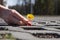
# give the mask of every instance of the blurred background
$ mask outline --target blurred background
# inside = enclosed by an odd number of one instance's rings
[[[22,14],[25,15],[29,13],[31,13],[35,15],[60,15],[60,0],[0,0],[0,4],[1,4],[9,8],[14,9],[15,9]]]

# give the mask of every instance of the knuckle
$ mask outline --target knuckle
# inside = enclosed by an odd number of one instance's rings
[[[10,9],[11,15],[14,14],[15,14],[16,10],[12,9]]]
[[[15,12],[17,10],[13,9],[12,8],[12,12]]]

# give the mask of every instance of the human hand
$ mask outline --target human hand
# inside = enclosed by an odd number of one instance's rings
[[[9,24],[13,24],[22,25],[26,25],[31,26],[31,22],[29,21],[25,18],[19,13],[15,10],[11,9],[8,9],[4,10],[1,14],[3,15],[1,17]]]

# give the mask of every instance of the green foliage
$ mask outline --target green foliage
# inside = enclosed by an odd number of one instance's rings
[[[44,3],[44,0],[41,0],[41,3]]]
[[[39,13],[37,14],[44,15],[53,15],[54,13],[54,0],[38,0],[37,2],[36,0],[35,8],[36,9],[34,9],[36,14]]]
[[[33,10],[34,12],[33,13],[37,15],[55,15],[55,12],[54,12],[56,9],[55,5],[56,7],[55,3],[56,5],[55,0],[36,0],[35,5],[33,5]],[[31,7],[30,8],[31,4],[27,4],[29,5],[22,6],[18,5],[11,7],[9,7],[17,10],[17,11],[23,14],[25,14],[30,13]],[[60,3],[60,0],[59,1],[58,3]]]

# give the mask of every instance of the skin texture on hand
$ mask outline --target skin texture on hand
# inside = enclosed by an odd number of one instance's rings
[[[19,13],[15,10],[11,9],[7,9],[3,11],[2,12],[2,17],[0,18],[3,18],[8,24],[12,24],[23,25],[23,26],[26,25],[31,26],[31,22],[30,22]]]
[[[31,26],[31,22],[29,21],[19,13],[15,10],[11,9],[9,9],[1,5],[0,6],[0,17],[4,19],[8,24],[13,24],[22,25],[26,25]]]

